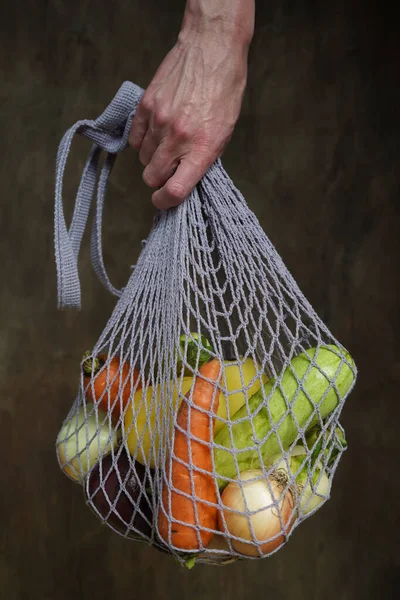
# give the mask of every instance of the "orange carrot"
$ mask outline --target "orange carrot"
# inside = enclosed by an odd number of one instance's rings
[[[86,352],[83,358],[84,385],[86,390],[86,397],[105,411],[111,410],[112,418],[114,422],[118,421],[124,409],[131,400],[131,383],[130,379],[131,367],[128,362],[124,362],[121,367],[120,357],[114,356],[107,367],[105,365],[108,359],[107,355],[103,354],[92,358],[90,352]],[[139,380],[139,373],[134,367],[133,372],[133,382],[138,390],[141,386]],[[119,394],[122,402],[116,403],[115,401]]]
[[[219,359],[214,359],[200,367],[199,374],[211,380],[207,381],[197,376],[194,383],[192,399],[193,406],[184,398],[178,412],[174,435],[171,474],[169,470],[169,457],[166,464],[166,479],[172,486],[170,490],[164,481],[161,497],[162,501],[158,514],[158,525],[160,536],[168,544],[170,533],[172,546],[185,550],[201,548],[201,543],[205,548],[211,541],[215,534],[202,528],[217,529],[218,498],[216,485],[212,473],[212,449],[210,443],[213,437],[214,416],[201,411],[204,410],[214,414],[218,411],[219,393],[214,383],[218,381],[221,373],[221,365]],[[206,500],[215,506],[208,505],[200,500]],[[178,523],[170,519],[177,519],[185,524]],[[197,525],[200,533],[195,530]],[[208,472],[203,473],[198,468]],[[191,499],[181,494],[187,494]]]

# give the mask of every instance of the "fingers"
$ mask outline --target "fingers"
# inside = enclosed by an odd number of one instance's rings
[[[167,209],[178,205],[187,198],[217,156],[212,150],[210,140],[198,135],[194,138],[195,132],[186,119],[177,119],[171,124],[171,119],[167,110],[154,110],[154,98],[149,94],[145,94],[142,99],[132,123],[129,139],[129,144],[138,151],[140,161],[145,167],[143,174],[143,180],[151,188],[162,188],[153,193],[152,199],[155,206],[160,209]]]
[[[184,201],[189,195],[205,173],[213,161],[205,162],[194,155],[190,155],[182,159],[182,160],[172,177],[168,179],[163,187],[155,192],[152,197],[153,204],[159,209],[165,210],[178,205]]]
[[[153,155],[156,151],[159,141],[149,126],[144,137],[140,150],[139,155],[139,159],[142,165],[146,167],[152,160]]]
[[[175,150],[172,146],[168,146],[165,142],[161,142],[157,149],[155,151],[150,162],[143,172],[143,179],[146,185],[152,188],[157,188],[163,186],[176,170],[180,162],[179,158],[176,154]]]
[[[135,115],[132,122],[132,125],[129,137],[129,143],[134,149],[138,151],[140,150],[147,131],[150,117],[150,112],[140,103],[138,107]]]
[[[133,121],[129,138],[129,144],[139,152],[139,159],[143,166],[147,166],[151,161],[153,156],[163,137],[163,130],[167,122],[165,116],[158,111],[156,114],[152,109],[152,101],[150,97],[145,95],[140,103]]]

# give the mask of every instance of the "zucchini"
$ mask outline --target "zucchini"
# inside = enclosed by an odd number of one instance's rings
[[[347,395],[354,384],[356,372],[354,361],[348,352],[332,344],[307,350],[294,358],[284,371],[280,382],[272,379],[251,397],[247,404],[241,407],[234,415],[230,424],[225,424],[214,438],[214,464],[220,490],[238,475],[236,461],[239,469],[239,473],[250,468],[260,468],[260,456],[264,465],[270,464],[274,457],[289,448],[299,436],[299,429],[307,430],[330,415]]]

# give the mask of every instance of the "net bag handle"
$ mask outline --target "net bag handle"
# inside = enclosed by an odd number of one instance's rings
[[[101,115],[95,120],[80,120],[65,133],[59,145],[56,163],[54,224],[54,238],[57,280],[58,308],[81,308],[81,290],[78,267],[78,261],[81,242],[84,234],[93,197],[96,192],[96,202],[91,241],[91,261],[96,275],[109,292],[119,297],[123,292],[112,285],[105,268],[102,249],[102,224],[104,200],[109,177],[118,153],[127,147],[129,134],[133,118],[144,91],[134,83],[126,81],[121,86],[114,98]],[[68,157],[75,134],[80,134],[94,142],[83,170],[76,198],[71,225],[67,227],[63,209],[63,180]],[[102,152],[107,152],[99,178],[97,174],[99,161]]]

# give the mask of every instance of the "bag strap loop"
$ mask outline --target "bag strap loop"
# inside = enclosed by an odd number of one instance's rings
[[[112,285],[106,271],[103,258],[101,237],[103,209],[108,180],[117,154],[127,147],[130,129],[137,107],[144,92],[140,87],[126,80],[122,85],[109,105],[96,120],[80,120],[66,132],[61,141],[58,149],[56,166],[54,229],[55,256],[57,271],[58,308],[81,308],[81,291],[78,267],[78,261],[81,242],[85,231],[93,196],[96,189],[97,197],[95,215],[92,232],[91,249],[91,258],[93,267],[98,278],[113,295],[120,296],[122,292]],[[91,139],[93,145],[83,171],[76,198],[71,225],[67,228],[63,208],[63,180],[67,161],[75,133]],[[102,151],[107,153],[99,178],[97,179],[98,164]]]

